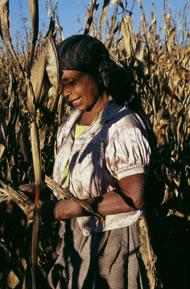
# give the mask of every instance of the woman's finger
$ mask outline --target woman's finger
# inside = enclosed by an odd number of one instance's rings
[[[24,192],[34,193],[35,191],[36,186],[35,183],[32,183],[28,184],[24,184],[19,186],[19,190],[23,191]]]
[[[32,220],[33,218],[34,211],[35,205],[36,204],[33,204],[26,209],[26,213],[28,220]]]
[[[35,194],[35,191],[37,187],[39,188],[40,186],[40,191],[42,192],[46,190],[47,190],[47,185],[44,183],[42,181],[40,185],[36,185],[35,183],[25,184],[19,186],[19,190],[21,190],[21,191],[30,193]]]

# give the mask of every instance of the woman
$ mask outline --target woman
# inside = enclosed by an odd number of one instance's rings
[[[67,186],[71,193],[80,199],[86,199],[95,211],[104,216],[104,225],[95,217],[90,215],[77,203],[72,200],[61,199],[57,201],[43,202],[41,212],[42,220],[60,220],[60,227],[59,234],[61,241],[57,250],[57,258],[48,278],[51,288],[70,288],[75,289],[84,288],[100,288],[124,289],[148,288],[147,280],[139,252],[138,226],[137,221],[143,213],[144,199],[144,193],[148,175],[150,156],[150,150],[145,123],[137,112],[130,108],[130,100],[134,110],[137,106],[131,94],[131,92],[127,71],[117,65],[110,59],[109,54],[104,45],[98,40],[88,35],[76,35],[68,38],[59,44],[58,50],[61,72],[61,85],[63,94],[66,100],[72,107],[70,115],[59,129],[57,137],[57,155],[55,161],[53,175],[55,181],[63,186]],[[28,218],[32,218],[33,206],[28,209]]]

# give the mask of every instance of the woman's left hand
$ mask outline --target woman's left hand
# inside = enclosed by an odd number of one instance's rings
[[[26,211],[26,214],[29,221],[33,219],[34,214],[35,206],[39,206],[40,208],[40,219],[42,223],[45,223],[52,222],[56,221],[54,214],[55,214],[55,208],[58,201],[56,200],[49,200],[47,201],[41,202],[37,204],[33,204],[28,207]]]

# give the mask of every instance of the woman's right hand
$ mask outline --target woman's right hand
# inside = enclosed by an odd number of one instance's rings
[[[36,205],[40,205],[40,212],[43,204],[44,203],[46,203],[46,201],[42,201],[41,200],[49,200],[50,198],[50,194],[53,192],[47,187],[48,186],[44,183],[42,181],[40,185],[36,185],[35,183],[24,184],[19,186],[19,190],[25,193],[29,196],[32,201],[36,201],[35,200],[36,189],[40,189],[40,197],[40,204],[38,203],[34,203],[27,208],[25,212],[29,221],[33,220],[34,210],[34,209]],[[41,216],[41,221],[45,220],[46,216]],[[46,214],[48,213],[47,211]],[[48,202],[50,201],[47,201]]]
[[[24,184],[19,186],[19,190],[25,193],[33,201],[35,200],[36,190],[36,189],[40,189],[40,194],[39,196],[40,200],[44,201],[45,200],[50,200],[50,195],[51,197],[52,192],[44,182],[41,182],[40,185],[36,185],[35,183]]]
[[[34,204],[30,205],[26,210],[26,212],[25,212],[29,221],[33,220],[34,209],[36,205]]]
[[[21,190],[23,192],[27,192],[33,194],[31,195],[35,195],[36,188],[40,188],[40,191],[43,192],[47,190],[49,190],[49,189],[45,183],[44,184],[42,181],[40,185],[36,185],[35,183],[24,184],[19,186],[19,190]]]
[[[47,201],[41,202],[37,204],[33,204],[28,207],[25,212],[29,221],[33,220],[35,206],[40,206],[40,221],[43,223],[50,223],[56,221],[54,214],[55,208],[58,201],[56,200],[51,200]]]

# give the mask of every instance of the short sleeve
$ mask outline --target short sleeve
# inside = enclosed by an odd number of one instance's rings
[[[110,172],[112,176],[119,180],[125,177],[136,174],[144,172],[145,176],[148,171],[149,164],[150,160],[150,155],[151,153],[149,143],[147,137],[146,130],[140,126],[132,126],[128,127],[124,125],[120,126],[116,125],[113,133],[108,143],[105,153],[107,167]]]

